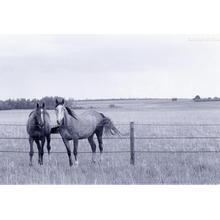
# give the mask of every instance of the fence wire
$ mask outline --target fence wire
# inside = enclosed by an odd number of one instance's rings
[[[133,138],[139,140],[168,140],[189,139],[220,139],[220,136],[167,136],[159,136],[155,137],[151,136],[137,136]],[[167,153],[171,154],[178,153],[220,153],[220,150],[178,150],[174,151],[168,150],[136,150],[133,152],[138,153]],[[216,126],[220,126],[220,124],[216,123],[216,124],[168,124],[163,124],[157,123],[159,124],[147,123],[135,123],[135,126],[159,126],[163,127],[184,126],[182,127],[191,126],[205,126],[209,127],[211,126],[215,127]],[[121,136],[117,137],[103,137],[103,139],[112,140],[129,140],[131,136]],[[26,137],[0,137],[0,140],[27,140],[30,138]],[[0,150],[0,153],[29,153],[29,151],[21,150]],[[117,150],[115,151],[104,151],[103,153],[109,154],[116,153],[130,153],[130,150]],[[17,124],[1,123],[0,126],[19,126],[23,127],[27,125],[25,124]],[[66,153],[66,151],[53,151],[52,154],[62,154]],[[114,125],[119,126],[129,126],[129,124],[121,123],[117,123]],[[80,151],[77,153],[82,154],[90,154],[93,152],[85,151]],[[60,137],[53,137],[50,139],[55,140],[62,140],[62,138]],[[51,126],[55,126],[57,125],[53,125]]]
[[[136,127],[137,126],[162,126],[160,127],[167,126],[181,126],[179,127],[184,126],[182,127],[187,126],[194,126],[192,127],[197,126],[220,126],[220,123],[211,124],[207,123],[192,124],[188,123],[189,124],[177,123],[172,123],[174,124],[168,123],[134,123]],[[26,124],[16,124],[4,123],[0,123],[0,126],[26,126]],[[129,124],[127,123],[113,123],[117,126],[129,126]],[[57,126],[56,124],[52,124],[54,125],[50,125],[53,127]]]
[[[134,139],[141,140],[172,140],[181,139],[220,139],[220,136],[196,136],[198,137],[188,136],[173,137],[169,137],[163,136],[165,137],[134,137]],[[26,137],[0,137],[0,140],[27,140],[30,138]],[[103,137],[103,139],[110,140],[128,140],[131,138],[128,136],[124,137]],[[53,140],[62,140],[62,138],[56,137],[58,138],[54,137],[50,139]],[[93,138],[97,139],[96,137]]]
[[[138,150],[133,152],[138,153],[161,153],[165,154],[166,153],[170,154],[181,153],[181,154],[184,153],[220,153],[220,150],[199,150],[195,151],[191,150],[184,150],[172,151],[154,150]],[[29,154],[29,151],[13,150],[0,150],[0,153],[24,153]],[[103,151],[104,154],[124,153],[130,153],[130,151],[125,151],[125,150],[123,151]],[[68,152],[64,151],[52,151],[49,153],[54,154],[65,154]],[[78,154],[92,154],[92,152],[86,151],[79,151]],[[36,151],[35,153],[37,153]]]

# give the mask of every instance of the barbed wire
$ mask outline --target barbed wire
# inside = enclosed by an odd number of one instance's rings
[[[25,124],[14,124],[4,123],[0,123],[0,126],[20,126],[23,127],[28,125]],[[115,125],[120,126],[129,126],[129,124],[125,123],[119,123],[121,124],[115,123]],[[59,126],[56,124],[52,124],[49,126],[54,127]]]
[[[143,139],[148,140],[166,140],[184,139],[220,139],[220,136],[182,136],[178,136],[176,137],[134,137],[134,139],[141,140]],[[27,140],[30,138],[28,137],[0,137],[0,140]],[[124,137],[103,137],[103,139],[110,140],[127,140],[131,138],[128,136]],[[60,137],[54,137],[50,139],[53,140],[62,140],[62,138]],[[96,136],[95,139],[97,139]]]
[[[167,123],[169,124],[155,123],[135,123],[135,125],[140,126],[138,125],[142,126],[146,126],[144,125],[149,126],[159,126],[163,127],[163,126],[167,127],[172,126],[184,126],[182,127],[187,126],[185,127],[190,126],[220,126],[220,124],[208,124],[204,123],[200,124],[183,124],[179,123],[175,124],[171,124]]]
[[[152,140],[150,139],[154,140],[158,139],[159,140],[168,139],[166,140],[170,139],[168,140],[177,139],[220,139],[220,136],[182,136],[178,137],[179,136],[175,137],[135,137],[135,139],[143,139]]]
[[[188,139],[220,139],[220,136],[167,136],[160,136],[156,137],[152,136],[137,136],[133,138],[136,140],[178,140],[183,139],[181,140]],[[174,151],[160,150],[136,150],[135,153],[220,153],[220,150],[198,150],[194,151],[192,150],[178,150]],[[134,125],[140,126],[138,125],[151,126],[220,126],[220,124],[160,124],[142,123],[138,123]],[[103,139],[112,140],[129,140],[131,136],[121,136],[117,137],[103,137]],[[26,136],[27,137],[0,137],[0,140],[26,140],[30,139]],[[29,153],[29,151],[19,150],[0,150],[0,153]],[[116,150],[118,151],[106,151],[103,153],[130,153],[130,150],[126,150],[122,151],[120,150]],[[0,126],[27,126],[24,124],[12,124],[7,123],[3,124],[0,124]],[[54,154],[63,154],[67,152],[65,151],[55,151],[50,153]],[[93,152],[84,151],[80,151],[79,154],[89,154]],[[62,140],[62,138],[60,137],[53,137],[50,139],[55,140]],[[121,125],[126,126],[124,125],[129,126],[129,124],[118,124],[116,123],[117,126]],[[55,126],[57,125],[52,125]],[[57,135],[59,134],[54,134]]]
[[[182,127],[187,126],[220,126],[220,123],[210,124],[206,123],[194,124],[187,123],[189,124],[175,123],[177,124],[166,123],[162,124],[164,123],[134,123],[135,126],[162,126],[160,127],[166,126],[164,127],[169,126],[184,126]],[[25,124],[16,124],[4,123],[0,123],[0,126],[20,126],[22,127],[27,125]],[[125,123],[113,123],[117,126],[128,126],[131,124]],[[57,126],[56,124],[52,124],[51,127],[55,127]]]
[[[191,150],[179,150],[175,151],[161,150],[137,150],[133,152],[136,153],[167,153],[171,154],[180,153],[220,153],[220,150],[195,150],[197,151]],[[0,153],[29,153],[29,151],[13,150],[0,150]],[[120,153],[130,153],[130,151],[126,150],[123,150],[119,151],[106,151],[102,152],[105,154]],[[68,152],[64,151],[51,151],[51,154],[65,154]],[[78,154],[92,154],[92,152],[86,151],[79,151]],[[47,154],[46,151],[45,154]],[[35,153],[37,153],[36,151]]]
[[[30,138],[28,137],[0,137],[0,140],[27,140]],[[113,139],[117,140],[120,139],[125,140],[131,138],[127,136],[125,137],[103,137],[103,139],[110,139],[115,140]],[[60,137],[55,137],[51,138],[51,140],[62,140],[62,138]],[[97,139],[96,137],[93,138]]]

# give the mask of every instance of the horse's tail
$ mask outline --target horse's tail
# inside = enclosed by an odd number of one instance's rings
[[[122,136],[121,132],[117,129],[111,119],[105,116],[104,114],[100,113],[102,116],[103,117],[102,124],[103,125],[105,134],[110,135],[108,134]]]

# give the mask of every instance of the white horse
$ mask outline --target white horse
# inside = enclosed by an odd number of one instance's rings
[[[103,137],[103,130],[113,135],[117,134],[120,135],[119,131],[114,125],[110,118],[104,116],[103,114],[93,110],[86,111],[80,115],[76,115],[72,110],[64,105],[64,98],[60,103],[56,98],[56,105],[55,109],[58,127],[52,128],[51,133],[57,133],[59,132],[66,147],[67,152],[69,159],[69,165],[71,166],[73,165],[70,146],[69,143],[70,140],[73,140],[74,148],[73,152],[75,159],[75,164],[78,165],[78,160],[77,156],[78,148],[78,141],[81,139],[88,139],[90,145],[92,150],[92,161],[95,162],[96,149],[96,145],[93,139],[95,134],[98,140],[100,153],[100,161],[102,157],[103,147],[102,135]]]

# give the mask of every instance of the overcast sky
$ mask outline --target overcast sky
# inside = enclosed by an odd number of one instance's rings
[[[132,35],[55,35],[48,36],[42,35],[30,35],[18,36],[0,36],[0,99],[15,98],[40,98],[44,96],[58,96],[69,97],[77,99],[92,98],[118,98],[122,97],[127,98],[138,97],[140,98],[149,97],[182,97],[191,98],[198,94],[204,97],[213,96],[220,96],[220,38],[210,39],[200,38],[193,36],[178,36],[148,35],[144,36]]]

